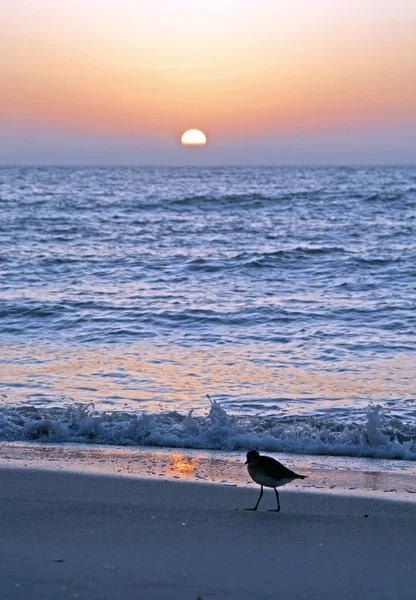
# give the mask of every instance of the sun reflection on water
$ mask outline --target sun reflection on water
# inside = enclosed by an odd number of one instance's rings
[[[194,477],[197,465],[197,458],[188,457],[182,454],[173,454],[168,456],[168,461],[166,471],[167,476],[175,478],[184,479],[193,479]]]
[[[0,348],[2,358],[0,388],[4,402],[12,403],[20,399],[34,404],[51,403],[94,402],[98,409],[143,410],[154,412],[177,410],[183,414],[193,408],[197,414],[205,414],[207,408],[206,393],[223,401],[227,409],[248,412],[257,410],[300,414],[316,410],[343,409],[354,406],[359,402],[382,401],[411,397],[416,383],[416,377],[412,360],[404,358],[386,361],[373,359],[362,365],[362,370],[344,368],[346,364],[324,369],[322,363],[290,364],[276,352],[274,361],[267,346],[262,353],[248,343],[244,346],[208,347],[197,350],[175,346],[160,347],[149,343],[140,345],[73,348],[60,346],[40,345],[21,347],[4,346]]]

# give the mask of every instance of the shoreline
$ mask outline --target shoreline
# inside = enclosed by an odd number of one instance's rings
[[[248,599],[271,600],[279,596],[288,600],[350,598],[389,600],[393,598],[408,600],[413,599],[415,578],[414,543],[416,536],[416,504],[382,499],[294,491],[288,488],[281,495],[282,512],[268,512],[274,505],[274,493],[267,491],[258,512],[245,512],[245,508],[252,507],[258,496],[258,489],[224,486],[185,481],[166,481],[94,474],[15,468],[0,468],[0,517],[2,524],[0,543],[0,596],[12,600],[48,600],[78,598],[91,600],[176,599],[187,600]]]
[[[245,452],[200,451],[174,448],[133,447],[74,444],[48,444],[16,442],[0,442],[0,470],[11,469],[54,471],[83,474],[116,476],[122,478],[208,483],[226,486],[259,488],[251,480],[244,465]],[[282,489],[286,491],[358,496],[416,502],[416,464],[405,461],[382,461],[375,459],[359,459],[302,455],[289,455],[269,453],[288,467],[308,476],[304,481],[298,480]]]

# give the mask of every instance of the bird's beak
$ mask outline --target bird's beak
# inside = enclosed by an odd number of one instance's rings
[[[247,465],[248,463],[247,459],[246,462],[243,464]]]

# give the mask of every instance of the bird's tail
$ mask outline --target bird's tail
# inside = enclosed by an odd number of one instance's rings
[[[299,475],[298,473],[297,478],[302,479],[304,479],[308,477],[309,476]]]

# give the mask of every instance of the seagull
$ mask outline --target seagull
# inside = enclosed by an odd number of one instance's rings
[[[274,509],[270,512],[280,512],[280,505],[279,496],[276,488],[284,485],[296,479],[303,479],[307,476],[297,474],[286,467],[271,457],[260,455],[256,450],[252,450],[247,453],[247,458],[246,463],[248,471],[253,481],[261,486],[260,496],[254,508],[248,508],[244,510],[256,511],[263,495],[263,486],[273,488],[275,492],[277,501],[277,509]]]

